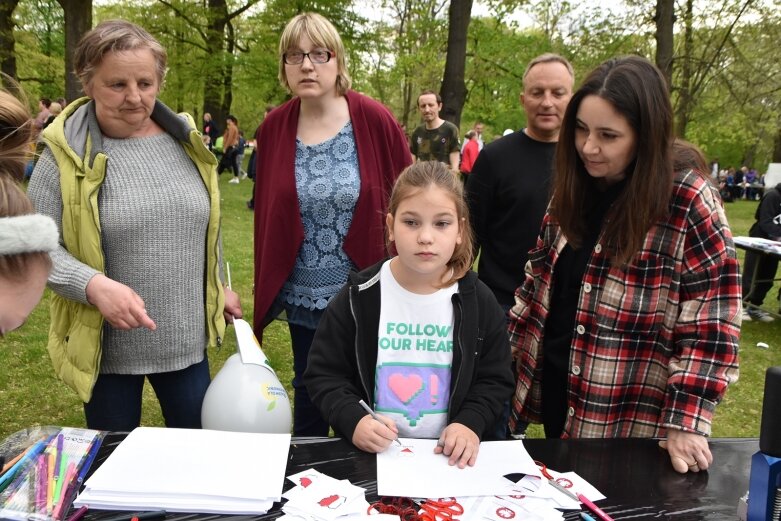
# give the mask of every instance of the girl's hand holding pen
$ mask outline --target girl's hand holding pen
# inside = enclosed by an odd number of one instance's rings
[[[376,453],[383,452],[392,443],[398,438],[398,430],[394,422],[390,418],[380,415],[374,416],[367,414],[358,423],[353,434],[352,443],[361,450],[372,453]]]
[[[452,466],[457,464],[459,468],[465,468],[467,465],[474,466],[478,454],[480,443],[479,437],[470,429],[462,424],[456,423],[452,423],[443,430],[436,447],[434,451],[437,455],[441,453],[449,457],[448,463]]]

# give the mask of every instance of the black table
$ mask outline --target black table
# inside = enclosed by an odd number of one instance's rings
[[[738,501],[748,490],[751,457],[758,449],[758,439],[722,439],[710,439],[715,465],[707,472],[682,475],[673,470],[666,452],[659,449],[656,441],[649,439],[584,439],[562,440],[533,439],[523,441],[531,456],[557,471],[575,471],[608,497],[598,505],[616,520],[735,521]],[[376,500],[376,456],[359,451],[341,439],[316,438],[312,439],[292,439],[286,476],[311,468],[338,479],[348,479],[354,484],[367,490],[366,497],[369,502]],[[166,520],[182,520],[205,521],[223,519],[234,521],[270,521],[282,515],[278,504],[269,513],[263,516],[170,513]],[[126,434],[108,434],[99,453],[94,468],[101,464],[124,438]],[[98,521],[116,516],[118,512],[91,511],[82,519]],[[578,513],[573,511],[566,515],[566,520],[580,520]],[[286,480],[285,491],[294,485]]]

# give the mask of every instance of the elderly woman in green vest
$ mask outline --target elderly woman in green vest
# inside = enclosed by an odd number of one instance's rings
[[[44,149],[34,171],[28,191],[38,211],[54,218],[60,229],[60,247],[52,253],[53,269],[48,282],[53,291],[48,349],[58,376],[75,390],[83,401],[88,428],[129,431],[140,424],[142,394],[145,378],[151,381],[168,427],[199,428],[201,404],[210,381],[206,348],[221,343],[227,321],[242,315],[238,296],[222,285],[219,198],[215,158],[204,145],[191,117],[174,113],[156,98],[163,82],[167,57],[162,45],[143,29],[124,20],[105,21],[84,36],[74,54],[75,71],[88,97],[72,102],[43,133]]]

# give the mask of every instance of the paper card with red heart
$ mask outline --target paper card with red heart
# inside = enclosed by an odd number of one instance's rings
[[[324,477],[327,478],[334,479],[314,469],[308,469],[293,475],[287,476],[287,479],[294,483],[297,486],[283,493],[282,497],[288,499],[292,499],[302,492],[301,491],[309,486],[313,483],[318,481]]]
[[[339,517],[350,514],[364,512],[369,506],[364,497],[365,489],[353,485],[347,480],[337,480],[324,474],[320,474],[305,487],[301,485],[295,488],[298,489],[283,507],[284,512],[304,517],[327,521],[332,521]]]

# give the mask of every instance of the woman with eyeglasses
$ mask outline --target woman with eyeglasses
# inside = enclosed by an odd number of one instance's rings
[[[302,380],[312,339],[325,307],[346,281],[350,270],[363,269],[384,258],[384,217],[387,213],[387,197],[397,176],[412,161],[406,139],[394,116],[380,103],[351,90],[343,43],[334,26],[321,15],[305,12],[293,18],[284,29],[279,43],[279,80],[294,98],[269,113],[256,134],[257,149],[255,207],[255,330],[259,339],[265,327],[284,310],[289,325],[294,357],[294,436],[327,436],[329,427],[311,401]]]

